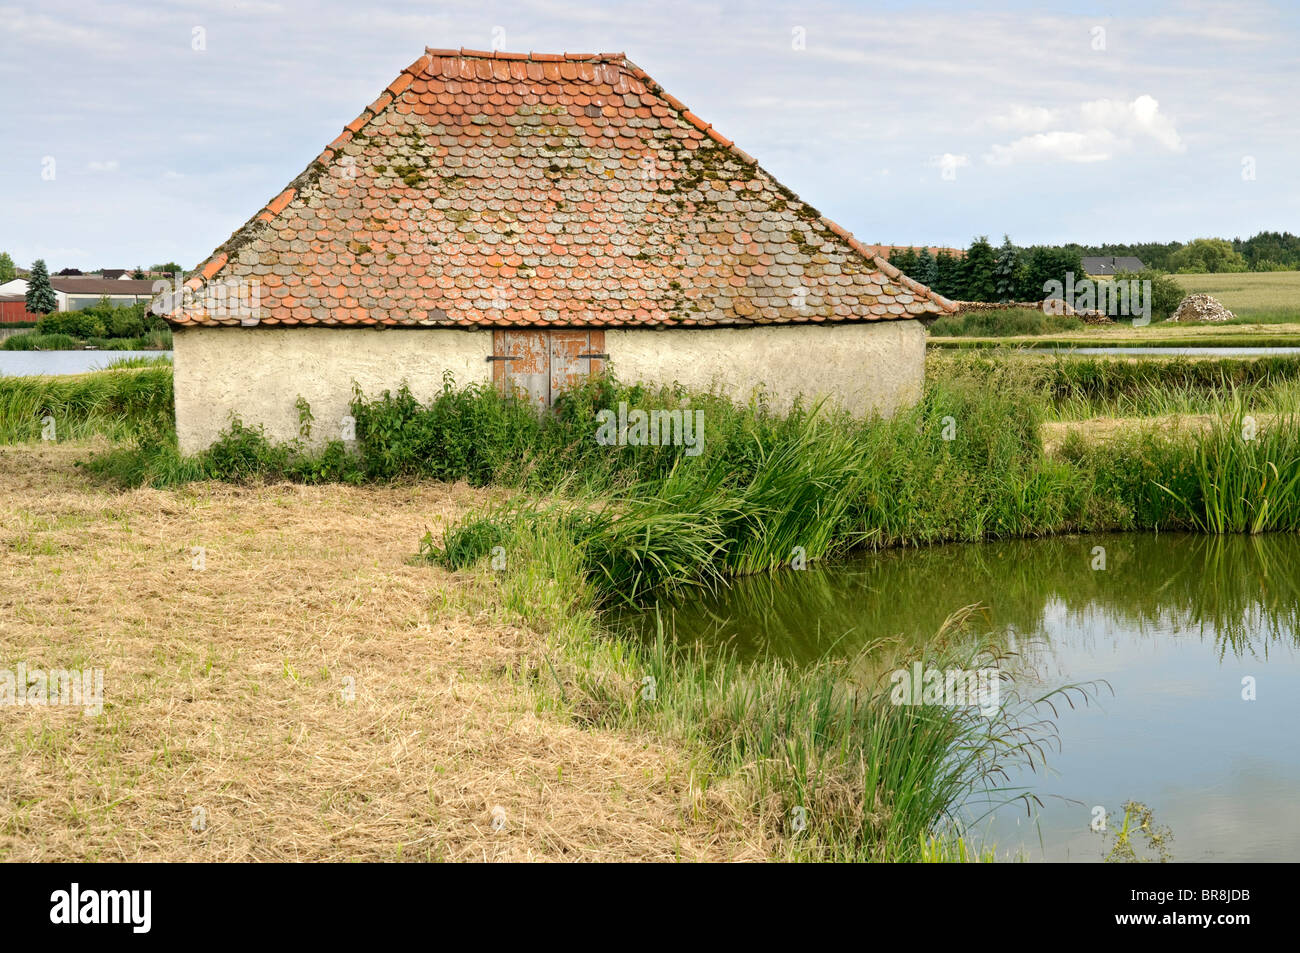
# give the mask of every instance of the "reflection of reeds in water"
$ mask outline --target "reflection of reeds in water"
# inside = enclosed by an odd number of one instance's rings
[[[1300,645],[1300,575],[1290,569],[1300,558],[1300,539],[1292,535],[1228,536],[1128,534],[949,546],[893,551],[813,569],[740,579],[688,602],[660,606],[667,627],[677,638],[730,646],[743,655],[780,657],[805,664],[823,656],[847,657],[875,645],[914,644],[940,629],[947,616],[960,605],[986,605],[986,627],[1003,638],[1015,635],[1017,651],[1029,656],[1033,642],[1050,642],[1049,619],[1062,614],[1082,633],[1120,625],[1145,638],[1158,631],[1213,642],[1221,657],[1265,657],[1271,644]],[[1095,545],[1106,550],[1106,569],[1091,569]]]
[[[1055,719],[1063,707],[1088,703],[1094,686],[1066,686],[1038,695],[1021,694],[1008,678],[1001,681],[1000,706],[993,712],[931,704],[895,705],[885,679],[889,669],[919,661],[928,668],[1003,666],[996,645],[970,627],[975,607],[964,607],[919,646],[892,640],[847,659],[826,659],[795,667],[773,659],[743,660],[723,649],[674,645],[661,630],[638,650],[638,665],[660,688],[653,705],[631,709],[622,701],[590,699],[597,723],[652,717],[660,729],[694,744],[747,778],[768,817],[779,817],[797,804],[809,820],[807,833],[788,842],[791,857],[844,860],[933,859],[935,832],[953,836],[1010,802],[1039,803],[1031,793],[1008,783],[1014,772],[1041,767],[1056,742]]]

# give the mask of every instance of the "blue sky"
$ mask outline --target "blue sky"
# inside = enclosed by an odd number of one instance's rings
[[[0,151],[0,244],[21,266],[44,256],[53,268],[146,265],[171,258],[192,267],[280,190],[427,45],[550,52],[623,52],[796,192],[869,243],[966,245],[975,234],[1010,234],[1017,243],[1170,240],[1300,228],[1300,19],[1296,5],[1245,2],[1083,4],[810,2],[474,2],[182,2],[10,4],[0,0],[0,86],[4,91],[7,147]]]

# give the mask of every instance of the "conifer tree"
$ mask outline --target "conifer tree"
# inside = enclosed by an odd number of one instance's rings
[[[51,286],[47,267],[43,259],[37,259],[32,266],[28,281],[28,286],[25,298],[27,312],[34,314],[47,314],[57,310],[57,299]]]

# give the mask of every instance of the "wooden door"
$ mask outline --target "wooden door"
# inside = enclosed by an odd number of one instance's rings
[[[513,329],[494,331],[493,379],[501,394],[514,394],[527,399],[538,409],[551,406],[562,392],[591,374],[603,372],[605,359],[603,330],[562,329],[554,330]]]
[[[544,330],[522,330],[494,331],[494,379],[500,392],[506,395],[513,393],[540,409],[550,406],[550,348],[548,332]]]
[[[579,383],[591,374],[598,374],[603,367],[603,331],[566,329],[550,331],[550,401],[552,405],[563,391]]]

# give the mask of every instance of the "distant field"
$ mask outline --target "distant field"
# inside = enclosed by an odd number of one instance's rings
[[[1020,311],[976,313],[942,317],[929,328],[931,347],[974,347],[1010,345],[1049,346],[1078,344],[1194,346],[1205,343],[1220,346],[1300,346],[1300,271],[1173,275],[1187,293],[1210,293],[1236,315],[1233,322],[1205,325],[1156,322],[1146,328],[1134,328],[1126,323],[1070,328],[1040,318],[1038,327],[1019,327],[1033,315]]]
[[[1211,294],[1244,322],[1255,323],[1300,322],[1300,271],[1277,272],[1201,274],[1179,275],[1172,276],[1190,293]]]

